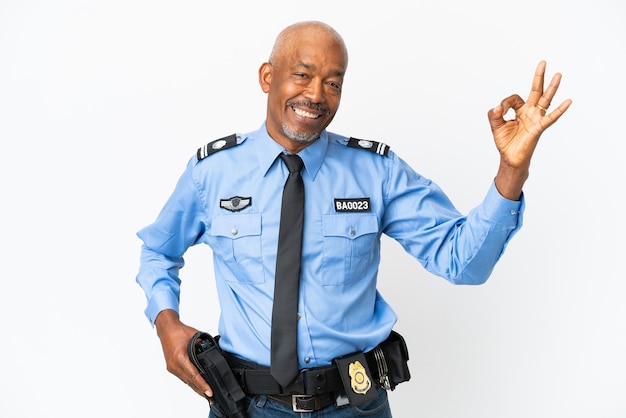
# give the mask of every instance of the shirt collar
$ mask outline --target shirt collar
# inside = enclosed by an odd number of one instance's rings
[[[260,129],[252,134],[254,141],[257,156],[260,168],[265,175],[275,162],[278,155],[286,150],[270,137],[267,131],[265,121]],[[304,162],[305,172],[312,180],[314,180],[325,158],[328,147],[328,134],[325,129],[318,139],[298,153]]]

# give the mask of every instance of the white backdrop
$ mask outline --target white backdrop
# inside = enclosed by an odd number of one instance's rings
[[[624,186],[623,139],[625,5],[620,0],[528,0],[521,2],[478,0],[263,2],[244,0],[235,2],[128,0],[0,0],[0,157],[2,258],[0,372],[0,417],[204,417],[207,403],[166,371],[158,340],[143,314],[145,299],[135,282],[140,244],[134,233],[154,219],[193,152],[212,138],[258,128],[265,114],[265,98],[257,83],[257,72],[279,30],[297,20],[320,19],[334,26],[344,37],[351,55],[341,108],[330,130],[349,135],[384,141],[423,174],[439,183],[464,213],[482,199],[496,171],[498,160],[485,113],[512,92],[526,97],[536,63],[546,58],[549,76],[558,70],[565,75],[555,103],[570,97],[575,101],[566,115],[544,135],[536,153],[525,190],[528,205],[523,228],[515,238],[487,284],[476,287],[457,287],[428,274],[393,241],[385,240],[379,287],[401,317],[396,329],[405,335],[410,347],[412,380],[390,394],[395,416],[439,418],[626,417],[626,314],[622,207]],[[183,273],[182,316],[187,323],[215,333],[218,312],[213,287],[210,253],[206,247],[191,250]]]

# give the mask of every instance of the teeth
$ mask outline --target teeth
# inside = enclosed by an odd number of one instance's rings
[[[312,113],[310,113],[304,110],[297,108],[293,108],[293,109],[295,112],[297,114],[304,117],[315,119],[319,117],[320,115]]]

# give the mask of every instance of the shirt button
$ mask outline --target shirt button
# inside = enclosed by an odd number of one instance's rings
[[[356,235],[355,234],[355,230],[356,229],[352,228],[349,230],[349,234],[352,236]]]
[[[301,318],[301,313],[297,313],[297,320],[300,320]]]
[[[237,235],[238,233],[238,229],[234,228],[231,230],[232,235]]]
[[[511,210],[511,215],[514,216],[518,214],[518,212],[514,210]]]
[[[310,363],[311,359],[308,357],[307,356],[304,360],[305,363],[308,364]]]

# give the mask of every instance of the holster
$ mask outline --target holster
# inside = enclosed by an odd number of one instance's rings
[[[231,418],[245,418],[246,416],[241,402],[246,396],[225,359],[219,347],[217,340],[207,333],[199,331],[192,338],[188,344],[188,354],[191,361],[198,370],[203,378],[211,387],[215,404],[210,406],[214,410],[217,405],[216,415],[220,416],[222,415]]]

